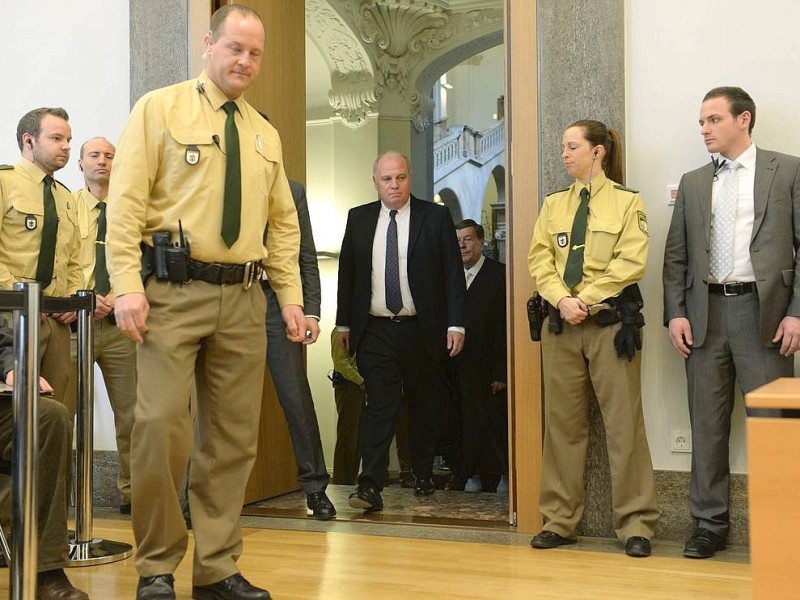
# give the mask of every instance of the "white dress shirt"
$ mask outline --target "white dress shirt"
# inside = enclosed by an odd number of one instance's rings
[[[371,301],[370,306],[370,315],[385,317],[395,316],[386,306],[385,286],[386,250],[386,242],[388,226],[390,222],[390,209],[385,204],[381,203],[372,249]],[[410,289],[407,270],[411,204],[410,199],[399,209],[396,215],[400,287],[403,303],[403,308],[397,316],[408,316],[417,315]]]

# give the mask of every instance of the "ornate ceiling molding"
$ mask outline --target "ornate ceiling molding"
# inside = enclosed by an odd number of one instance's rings
[[[410,118],[419,132],[429,126],[432,104],[426,95],[417,89],[417,77],[442,55],[481,36],[503,30],[503,15],[500,0],[452,0],[448,2],[444,0],[310,0],[306,2],[307,30],[331,67],[333,88],[328,96],[331,106],[344,121],[352,126],[359,126],[376,105],[382,115]],[[457,7],[469,7],[458,12]]]
[[[346,125],[357,128],[365,122],[369,113],[378,103],[371,60],[362,44],[350,28],[326,0],[306,0],[306,30],[310,38],[320,51],[329,69],[331,80],[331,88],[328,95],[330,105]]]

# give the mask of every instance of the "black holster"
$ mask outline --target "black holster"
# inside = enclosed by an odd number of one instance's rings
[[[532,341],[541,341],[541,332],[544,319],[546,316],[546,311],[544,307],[545,302],[538,292],[535,292],[528,301],[526,305],[530,336]]]
[[[548,324],[548,331],[555,335],[561,334],[563,330],[563,321],[559,309],[548,302],[547,304]]]
[[[154,246],[150,246],[144,243],[141,244],[142,256],[142,264],[141,275],[144,284],[154,274],[159,281],[170,281],[176,283],[186,283],[190,280],[189,273],[189,265],[190,253],[188,245],[183,242],[176,244],[171,244],[171,233],[167,231],[157,231],[152,234]]]

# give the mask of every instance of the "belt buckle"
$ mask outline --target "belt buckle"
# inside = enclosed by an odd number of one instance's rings
[[[727,297],[736,296],[740,294],[740,291],[735,291],[736,287],[741,288],[741,284],[738,282],[728,282],[723,284],[723,295]],[[729,289],[731,290],[729,293]]]
[[[252,285],[256,277],[256,272],[257,270],[256,265],[253,261],[249,261],[244,265],[243,284],[243,289],[248,290]]]

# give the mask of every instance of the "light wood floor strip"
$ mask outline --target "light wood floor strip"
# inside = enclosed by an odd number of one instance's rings
[[[239,564],[247,579],[268,589],[276,600],[388,600],[418,598],[439,600],[508,599],[599,600],[684,600],[747,599],[752,597],[750,565],[660,557],[633,559],[616,553],[566,550],[536,551],[527,547],[331,533],[245,529],[245,552]],[[68,575],[75,585],[88,592],[93,600],[133,599],[138,578],[131,559],[107,565],[69,569]],[[133,543],[129,521],[95,520],[94,536]],[[191,599],[191,560],[192,544],[176,575],[176,592],[179,599]],[[0,576],[0,597],[8,598],[8,579]]]

